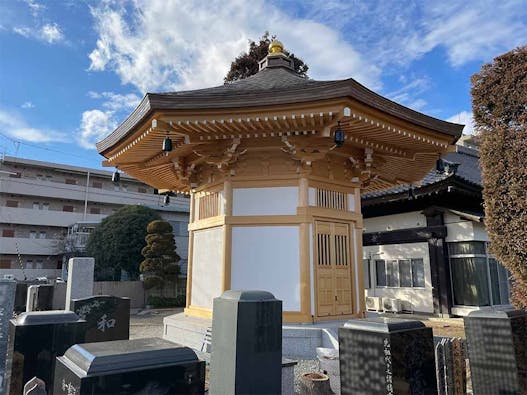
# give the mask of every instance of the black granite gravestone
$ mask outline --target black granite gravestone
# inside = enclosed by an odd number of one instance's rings
[[[465,329],[468,345],[468,350],[473,391],[478,395],[502,394],[511,395],[527,395],[527,311],[474,311],[464,318]]]
[[[70,304],[70,310],[76,313],[79,317],[87,321],[85,341],[87,343],[103,341],[124,340],[129,339],[130,317],[130,299],[111,296],[95,296],[91,297],[78,299],[73,299]]]
[[[21,394],[25,383],[35,376],[43,380],[48,388],[53,388],[52,383],[56,356],[61,355],[73,344],[82,343],[84,339],[85,321],[79,319],[72,311],[46,311],[44,312],[35,312],[23,313],[18,317],[10,321],[8,352],[8,359],[4,392],[12,394]]]
[[[215,395],[254,394],[280,394],[281,390],[282,348],[282,302],[274,298],[271,293],[263,291],[231,291],[224,292],[222,296],[214,299],[213,309],[211,372],[210,392]]]
[[[437,394],[432,330],[419,321],[415,321],[389,318],[374,318],[370,319],[348,321],[339,331],[341,394],[372,395],[412,394],[419,395]]]
[[[78,344],[73,346],[67,350],[64,356],[57,358],[53,395],[116,394],[142,394],[147,395],[154,394],[158,395],[179,394],[203,394],[205,379],[205,362],[199,360],[194,351],[189,348],[158,338],[145,338],[140,339]]]
[[[35,307],[35,311],[45,311],[52,310],[53,294],[54,286],[49,284],[38,284],[37,287],[37,298]]]

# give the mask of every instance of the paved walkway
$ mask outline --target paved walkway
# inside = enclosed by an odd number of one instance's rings
[[[141,310],[132,313],[130,319],[130,339],[154,337],[163,337],[163,318],[170,315],[182,312],[184,308],[173,308],[169,309],[163,309]]]

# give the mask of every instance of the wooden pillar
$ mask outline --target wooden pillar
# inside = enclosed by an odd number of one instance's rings
[[[222,264],[223,268],[222,273],[222,290],[225,291],[231,289],[231,270],[232,248],[232,225],[226,224],[222,226],[223,234],[223,251]],[[224,182],[223,197],[223,215],[227,218],[232,216],[233,199],[232,182],[228,177]]]
[[[194,231],[190,230],[189,233],[188,259],[187,264],[187,278],[186,301],[186,308],[190,307],[191,300],[192,284],[192,268],[194,235]],[[192,191],[190,194],[190,203],[189,224],[193,224],[194,220],[195,195]]]
[[[310,248],[310,234],[309,230],[310,224],[309,222],[302,222],[299,226],[299,246],[300,280],[300,296],[301,304],[300,309],[303,316],[308,317],[312,315],[311,308],[311,282],[310,273],[311,275],[310,258],[311,253]],[[303,177],[299,179],[299,207],[305,207],[309,206],[309,183],[307,178]]]

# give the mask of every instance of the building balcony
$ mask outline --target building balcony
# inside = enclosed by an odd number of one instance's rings
[[[7,254],[36,255],[59,255],[63,253],[63,250],[61,240],[51,239],[42,239],[20,238],[0,237],[0,251],[4,254],[9,255]]]
[[[45,197],[57,199],[61,199],[84,202],[86,198],[90,202],[94,202],[119,205],[143,205],[151,207],[157,210],[180,211],[189,212],[189,204],[188,199],[173,199],[168,207],[162,207],[163,196],[151,194],[135,192],[115,191],[78,185],[65,184],[44,180],[24,178],[12,178],[0,176],[0,193],[5,193],[21,195]]]
[[[0,207],[0,219],[1,223],[19,224],[39,226],[46,226],[67,227],[80,221],[85,221],[100,222],[107,215],[99,214],[87,214],[85,219],[83,213],[73,212],[68,212],[49,210],[43,210],[20,208]]]

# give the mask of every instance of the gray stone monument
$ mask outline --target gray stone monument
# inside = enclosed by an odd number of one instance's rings
[[[442,338],[437,344],[435,349],[436,367],[436,372],[438,387],[438,395],[466,395],[467,387],[466,354],[464,341],[460,338]]]
[[[26,306],[26,312],[37,311],[43,311],[52,310],[52,302],[53,298],[54,286],[50,284],[36,284],[28,287]]]
[[[3,387],[3,383],[5,378],[8,341],[9,322],[12,317],[13,313],[16,288],[16,282],[11,280],[0,280],[0,394]]]
[[[32,379],[27,382],[24,386],[23,393],[23,395],[47,395],[46,386],[44,381],[36,377],[33,377]]]
[[[53,391],[55,395],[125,394],[146,395],[203,394],[205,381],[205,362],[199,360],[195,352],[191,349],[172,342],[157,338],[144,338],[140,339],[92,343],[77,344],[69,348],[62,357],[57,358]]]
[[[527,311],[507,310],[509,311],[474,311],[464,318],[465,331],[467,339],[473,392],[478,395],[505,394],[510,395],[527,395]]]
[[[282,302],[276,299],[271,293],[263,291],[239,291],[231,290],[223,293],[221,297],[214,299],[213,311],[211,373],[210,393],[217,395],[252,394],[281,394],[282,342]]]
[[[391,318],[372,318],[361,320],[350,320],[339,331],[339,343],[341,390],[341,394],[369,395],[420,394],[420,395],[437,394],[437,385],[435,371],[434,351],[432,329],[424,326],[423,322]]]
[[[94,265],[94,258],[84,257],[78,258],[70,258],[68,265],[68,276],[65,306],[67,310],[70,306],[72,299],[78,299],[88,297],[93,295]]]
[[[29,312],[36,311],[37,302],[38,294],[38,285],[29,285],[27,289],[26,310],[26,312]]]
[[[129,339],[130,317],[130,299],[111,296],[94,296],[89,298],[77,299],[71,300],[70,310],[76,313],[79,317],[87,322],[85,338],[86,343]]]
[[[445,374],[444,353],[444,349],[443,342],[439,341],[436,345],[435,349],[436,367],[436,376],[438,387],[438,395],[446,395],[445,380]]]

